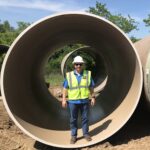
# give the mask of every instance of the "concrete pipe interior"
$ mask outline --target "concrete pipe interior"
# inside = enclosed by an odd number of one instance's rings
[[[131,43],[127,38],[124,33],[111,23],[104,19],[87,13],[66,13],[48,17],[41,20],[32,25],[17,38],[11,46],[5,58],[2,69],[2,94],[5,106],[9,114],[16,124],[27,134],[33,138],[41,142],[52,146],[69,148],[82,147],[91,145],[99,142],[109,137],[119,130],[127,121],[131,116],[137,105],[141,93],[142,83],[142,73],[139,59]],[[81,43],[92,47],[96,50],[97,54],[100,54],[104,56],[106,65],[107,66],[108,80],[104,89],[96,100],[96,104],[90,111],[90,133],[92,136],[93,140],[87,143],[82,137],[82,132],[80,128],[77,136],[81,139],[74,145],[69,144],[70,139],[69,116],[66,110],[61,108],[61,105],[48,91],[44,81],[43,68],[49,56],[56,50],[65,45],[71,43]]]

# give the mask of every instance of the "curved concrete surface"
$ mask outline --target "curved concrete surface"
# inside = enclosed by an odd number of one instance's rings
[[[147,103],[150,108],[150,36],[148,36],[139,41],[135,43],[135,46],[138,52],[142,63],[143,68],[144,86],[144,91],[146,99],[148,103]]]
[[[75,148],[87,146],[97,143],[104,140],[112,135],[120,129],[129,119],[137,106],[141,94],[142,84],[142,70],[139,58],[131,42],[121,30],[110,22],[100,17],[86,13],[74,12],[68,12],[47,17],[33,24],[20,34],[11,46],[6,56],[2,68],[1,77],[2,87],[2,93],[4,104],[10,116],[19,128],[25,132],[28,135],[40,142],[53,146],[67,148]],[[91,142],[87,142],[82,138],[74,145],[69,144],[70,139],[69,118],[67,110],[61,108],[61,104],[49,93],[44,81],[43,68],[48,59],[51,54],[65,45],[70,44],[79,43],[89,46],[97,50],[97,57],[104,56],[108,76],[108,80],[104,89],[96,99],[96,105],[90,110],[90,133],[93,139]],[[82,137],[81,129],[79,129],[78,136]]]
[[[66,55],[63,59],[61,63],[61,71],[63,76],[65,77],[66,72],[69,71],[67,67],[67,65],[70,57],[71,58],[75,57],[79,52],[80,55],[81,51],[83,54],[83,52],[90,56],[94,59],[95,63],[95,65],[91,68],[87,69],[92,71],[92,78],[93,78],[95,82],[96,80],[94,91],[96,95],[100,93],[104,88],[106,84],[108,79],[107,72],[107,68],[105,64],[105,60],[102,55],[98,55],[96,50],[91,47],[87,46],[82,46],[84,47],[81,47],[72,51]]]

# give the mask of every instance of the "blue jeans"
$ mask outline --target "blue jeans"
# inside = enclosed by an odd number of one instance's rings
[[[89,118],[88,120],[89,108],[89,103],[77,104],[72,103],[68,103],[68,106],[70,114],[70,124],[71,132],[71,136],[77,136],[78,125],[77,120],[78,122],[78,113],[80,110],[82,122],[82,129],[84,137],[86,135],[88,135],[89,129],[89,124],[88,126]]]

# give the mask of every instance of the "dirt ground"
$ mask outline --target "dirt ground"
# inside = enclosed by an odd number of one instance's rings
[[[122,129],[110,138],[103,142],[93,146],[89,147],[82,148],[81,150],[150,150],[150,112],[149,112],[144,108],[146,107],[142,107],[141,108],[142,104],[139,104],[139,105],[132,117]],[[41,150],[60,150],[60,148],[56,148],[48,146],[47,146],[32,139],[26,135],[12,122],[7,113],[4,107],[3,102],[4,101],[0,100],[0,150],[32,150],[36,149]],[[75,149],[78,150],[80,149]]]

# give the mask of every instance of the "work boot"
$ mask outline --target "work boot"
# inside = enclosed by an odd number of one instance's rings
[[[92,140],[91,136],[89,135],[85,135],[84,137],[87,142],[88,140],[88,142]]]
[[[77,137],[73,136],[72,135],[70,142],[70,144],[75,144],[77,140]]]

